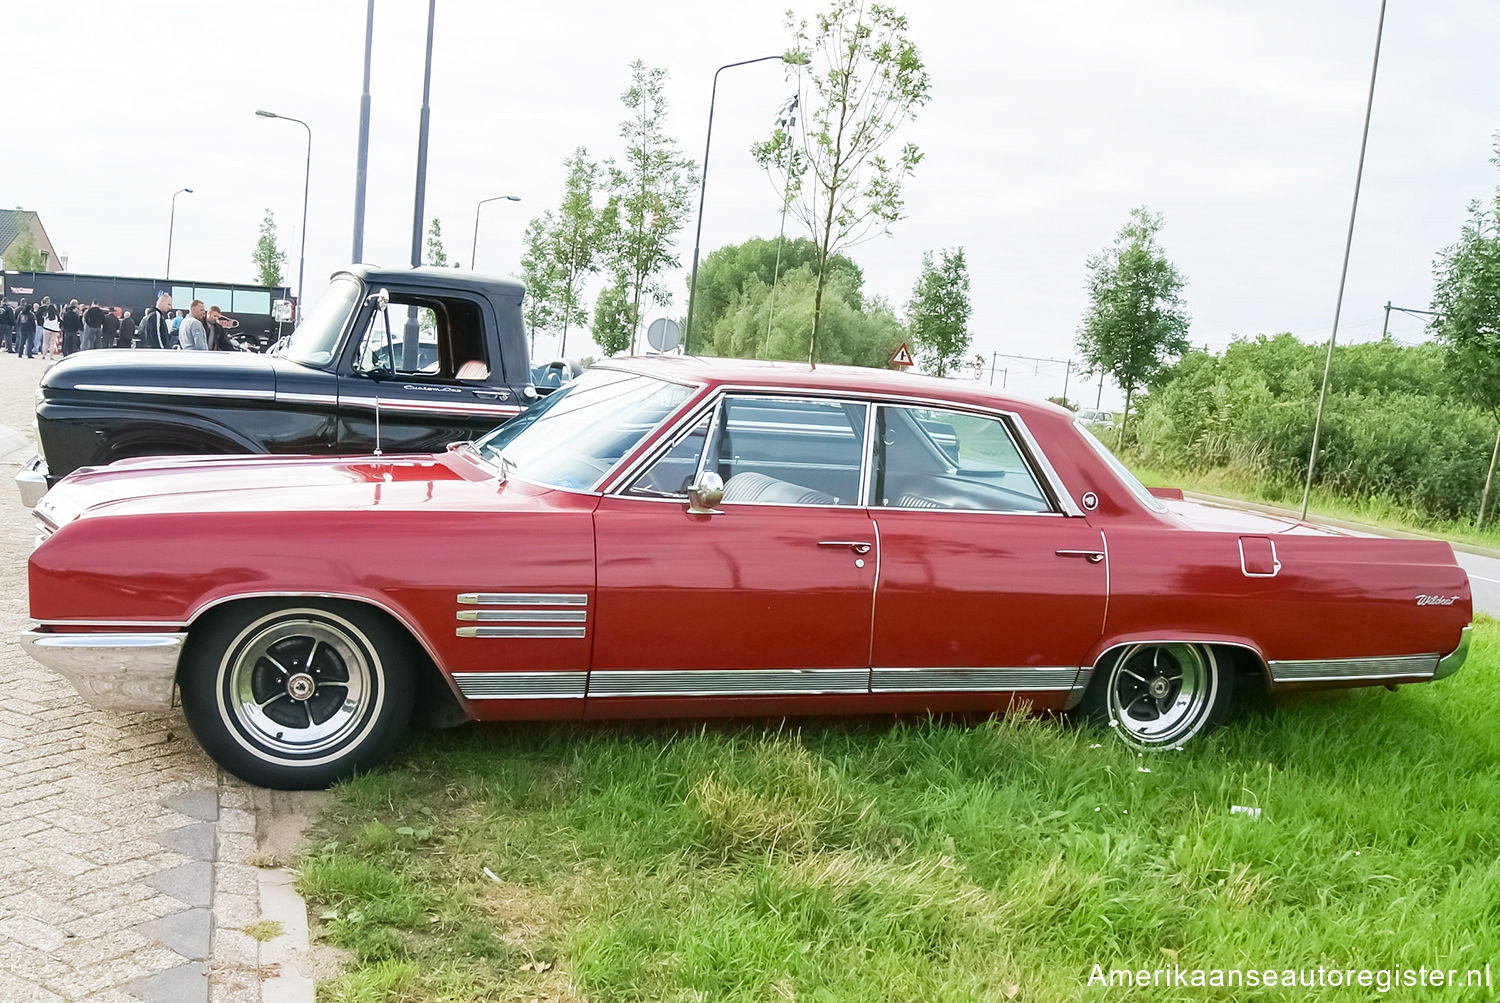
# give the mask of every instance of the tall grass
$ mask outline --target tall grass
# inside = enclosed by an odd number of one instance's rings
[[[1141,757],[1097,731],[1042,719],[954,720],[822,719],[794,724],[471,727],[415,741],[396,765],[343,786],[300,870],[320,938],[351,952],[342,976],[318,989],[321,1000],[1038,1000],[1373,999],[1373,990],[1103,989],[1088,982],[1096,964],[1108,968],[1472,967],[1500,963],[1500,736],[1494,725],[1500,628],[1486,620],[1464,671],[1432,685],[1300,696],[1252,707],[1184,751]],[[1441,988],[1391,998],[1481,1000],[1495,992]]]

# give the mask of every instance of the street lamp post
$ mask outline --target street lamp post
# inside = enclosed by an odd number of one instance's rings
[[[307,133],[307,148],[304,185],[304,201],[301,230],[301,241],[299,255],[299,270],[297,290],[297,319],[300,324],[303,301],[303,281],[305,265],[305,247],[310,169],[311,143],[311,129],[307,123],[299,119],[263,110],[258,110],[254,113],[259,117],[291,121],[303,126]]]
[[[711,143],[713,114],[715,105],[718,74],[725,69],[774,60],[801,65],[807,61],[805,56],[795,53],[761,57],[723,65],[716,70],[713,78],[702,174],[700,182],[700,202],[696,227],[688,306],[683,338],[683,352],[688,355],[690,343],[699,258],[704,201]]]
[[[193,193],[193,189],[189,188],[182,188],[173,193],[171,201],[171,211],[169,219],[169,241],[166,264],[166,271],[165,278],[170,279],[170,265],[172,249],[173,235],[175,227],[175,201],[177,196],[183,193]]]
[[[516,195],[503,195],[482,199],[477,203],[476,209],[473,238],[473,243],[471,247],[471,271],[475,270],[475,255],[477,251],[477,235],[480,217],[480,208],[484,203],[500,200],[506,200],[518,203],[521,199]]]

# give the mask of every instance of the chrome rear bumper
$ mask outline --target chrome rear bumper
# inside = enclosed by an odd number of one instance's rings
[[[48,490],[47,478],[48,470],[44,459],[39,453],[21,467],[15,477],[23,505],[28,509],[34,509]]]
[[[113,710],[161,710],[170,706],[181,647],[186,635],[180,633],[57,633],[29,630],[21,633],[19,641],[31,657],[65,677],[88,703],[96,707]]]
[[[1463,626],[1459,643],[1454,651],[1440,659],[1434,672],[1432,678],[1437,679],[1452,675],[1465,663],[1469,650],[1472,628],[1471,624]]]

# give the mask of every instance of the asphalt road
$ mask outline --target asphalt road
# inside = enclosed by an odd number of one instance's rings
[[[1456,559],[1469,575],[1474,611],[1500,618],[1500,559],[1482,556],[1455,550]]]

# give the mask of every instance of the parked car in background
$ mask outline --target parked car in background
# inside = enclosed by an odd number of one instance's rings
[[[101,708],[166,708],[177,689],[192,732],[221,766],[256,785],[314,788],[381,762],[414,713],[450,721],[1005,710],[1022,702],[1040,711],[1079,711],[1140,749],[1175,748],[1205,732],[1246,686],[1274,691],[1423,682],[1451,674],[1463,663],[1472,611],[1468,579],[1445,542],[1364,537],[1149,493],[1070,412],[963,383],[866,369],[657,356],[598,365],[487,437],[437,453],[336,458],[204,457],[129,460],[67,477],[39,504],[40,540],[30,559],[30,652]]]
[[[1113,428],[1118,424],[1114,412],[1095,409],[1081,408],[1077,412],[1077,420],[1090,427]]]

